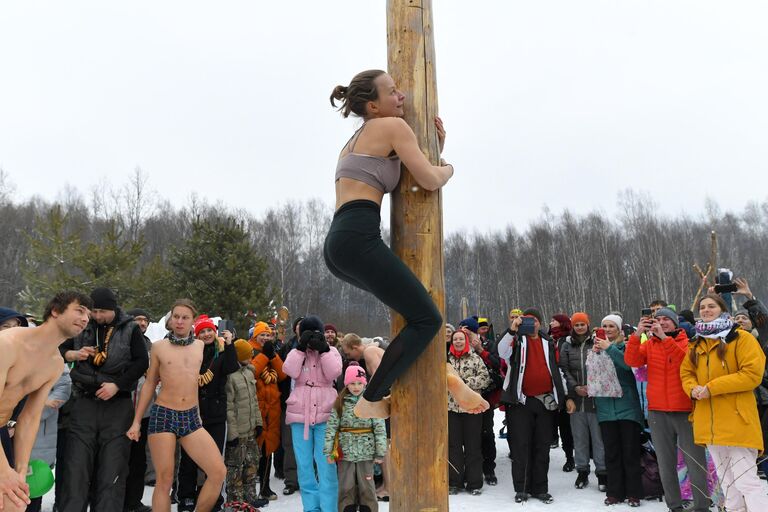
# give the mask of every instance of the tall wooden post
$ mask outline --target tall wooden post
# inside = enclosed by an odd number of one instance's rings
[[[447,398],[444,337],[442,329],[418,361],[393,387],[391,416],[392,440],[389,474],[390,508],[391,512],[444,512],[448,510],[447,419]],[[422,148],[433,163],[439,161],[439,148],[433,119],[438,114],[432,23],[432,0],[387,0],[388,68],[398,87],[406,93],[405,120],[413,129]],[[420,188],[409,172],[404,172],[398,190],[392,194],[391,223],[392,249],[414,272],[430,293],[441,312],[445,311],[442,212],[440,191],[428,192]],[[402,317],[394,315],[392,325],[393,334],[404,326]]]

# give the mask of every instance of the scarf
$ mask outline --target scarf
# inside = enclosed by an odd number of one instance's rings
[[[590,339],[591,335],[590,336],[589,332],[583,335],[579,335],[574,333],[571,334],[571,345],[575,347],[575,346],[579,346],[589,339]]]
[[[183,346],[187,346],[192,344],[195,340],[195,335],[191,334],[186,338],[177,337],[171,330],[165,337],[172,345]]]
[[[449,351],[455,358],[459,359],[470,351],[470,344],[469,335],[462,331],[458,331],[464,335],[465,339],[465,346],[460,352],[456,350],[455,346],[451,343]]]
[[[709,322],[698,321],[695,326],[696,334],[704,338],[713,339],[723,339],[732,329],[734,325],[733,321],[727,313],[723,313],[717,318]]]

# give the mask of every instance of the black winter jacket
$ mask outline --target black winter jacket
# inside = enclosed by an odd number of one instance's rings
[[[594,342],[592,336],[588,336],[583,342],[579,342],[578,338],[572,335],[565,338],[565,342],[562,344],[559,361],[559,366],[562,371],[566,381],[568,397],[574,400],[577,412],[596,412],[594,398],[579,396],[575,390],[575,386],[586,386],[587,380],[586,360],[588,354],[592,349]]]
[[[239,369],[234,343],[224,346],[224,350],[214,359],[215,352],[213,343],[204,347],[203,360],[200,371],[202,375],[209,367],[213,373],[213,378],[210,383],[199,388],[199,402],[200,414],[203,424],[208,425],[223,423],[227,422],[227,404],[226,385],[228,376]]]

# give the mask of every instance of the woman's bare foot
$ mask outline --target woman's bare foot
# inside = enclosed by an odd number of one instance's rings
[[[385,419],[390,417],[390,396],[386,396],[381,401],[371,402],[362,397],[358,401],[354,409],[355,415],[359,418],[368,419],[372,418]]]
[[[456,372],[452,365],[447,364],[447,386],[449,391],[458,405],[469,414],[478,414],[488,410],[490,406],[488,402],[482,398],[482,396],[467,386]]]

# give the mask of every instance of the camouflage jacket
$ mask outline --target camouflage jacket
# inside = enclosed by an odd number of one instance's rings
[[[331,454],[336,432],[344,428],[371,428],[373,432],[361,434],[339,431],[339,443],[342,453],[342,460],[350,462],[358,462],[372,460],[376,458],[383,458],[386,453],[387,445],[385,422],[381,419],[361,419],[354,415],[354,408],[360,398],[349,393],[343,399],[343,405],[340,419],[335,406],[327,422],[324,447],[323,453],[327,456]]]
[[[472,350],[460,358],[456,358],[452,353],[449,352],[448,361],[457,372],[463,381],[474,391],[481,393],[491,384],[491,380],[488,369],[480,356]],[[460,408],[449,392],[448,397],[448,408],[449,412],[465,413],[466,411]]]

